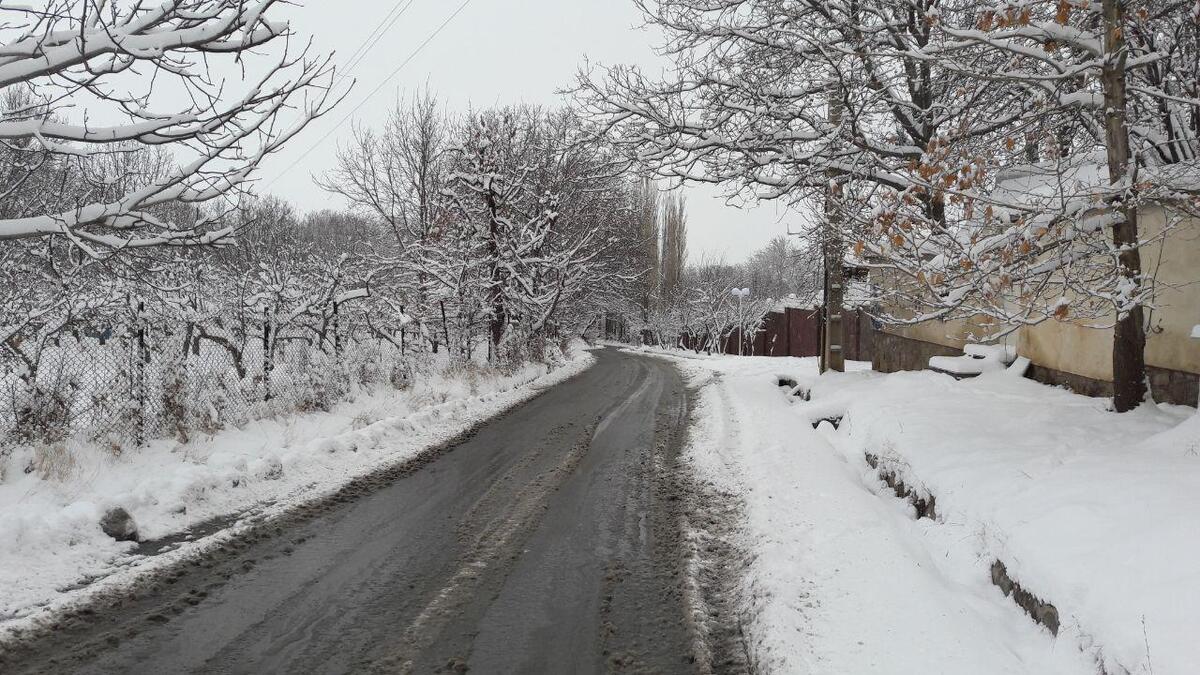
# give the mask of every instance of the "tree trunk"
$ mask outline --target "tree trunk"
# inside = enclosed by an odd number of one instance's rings
[[[1105,103],[1105,128],[1109,176],[1112,185],[1125,184],[1130,172],[1131,157],[1126,117],[1126,86],[1125,73],[1127,54],[1123,33],[1123,0],[1103,0],[1103,11],[1105,26],[1105,63],[1102,75]],[[1114,329],[1113,366],[1114,407],[1117,412],[1130,411],[1142,403],[1146,395],[1144,350],[1146,339],[1144,325],[1143,309],[1139,304],[1123,315],[1119,315]],[[1113,227],[1113,241],[1119,252],[1120,272],[1129,282],[1134,294],[1141,287],[1141,273],[1137,204],[1132,198],[1133,186],[1128,186],[1124,194],[1114,201],[1113,208],[1119,209],[1123,216],[1122,222]]]
[[[447,315],[444,300],[439,301],[443,326],[443,336],[448,352],[453,353],[449,333]]]
[[[489,218],[489,230],[488,251],[491,267],[491,284],[489,290],[489,301],[492,311],[490,325],[492,344],[498,347],[504,335],[507,322],[507,315],[503,296],[504,270],[501,264],[499,243],[500,231],[500,223],[497,212],[497,206],[494,194],[489,190],[487,197],[487,203]],[[498,349],[492,352],[498,356]]]

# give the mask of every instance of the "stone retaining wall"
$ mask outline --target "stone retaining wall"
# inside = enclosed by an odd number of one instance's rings
[[[1006,567],[1002,561],[996,559],[991,566],[991,582],[1002,590],[1005,596],[1010,598],[1036,622],[1047,627],[1054,635],[1058,634],[1060,623],[1058,610],[1054,605],[1025,590],[1021,585],[1010,577]],[[923,495],[913,490],[898,473],[884,466],[877,455],[865,453],[867,464],[877,471],[879,478],[892,488],[896,495],[912,504],[916,510],[917,517],[937,520],[935,496],[931,494]]]
[[[874,353],[873,364],[874,370],[885,373],[904,371],[924,370],[928,368],[929,359],[934,356],[960,356],[963,352],[958,349],[922,340],[902,336],[883,330],[875,332],[873,340]]]

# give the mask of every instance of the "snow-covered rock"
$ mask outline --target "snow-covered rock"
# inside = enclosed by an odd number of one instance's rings
[[[100,521],[100,528],[107,535],[118,541],[139,541],[139,536],[137,524],[131,514],[122,507],[111,507],[105,512]]]
[[[254,461],[250,470],[252,475],[262,480],[278,480],[283,477],[284,470],[282,461],[276,455],[267,455]]]
[[[971,377],[979,375],[985,372],[992,372],[1004,370],[1016,360],[1016,347],[1005,345],[989,345],[969,344],[964,347],[964,355],[955,357],[937,356],[929,358],[929,367],[934,370],[960,377]]]

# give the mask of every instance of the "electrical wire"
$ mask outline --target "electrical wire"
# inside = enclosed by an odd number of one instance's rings
[[[301,155],[262,188],[269,188],[292,170],[345,124],[356,113],[368,102],[431,42],[467,7],[471,0],[464,0],[459,6],[403,60],[391,71],[387,77],[368,93],[366,97],[355,106]]]
[[[371,32],[359,45],[347,60],[343,70],[340,74],[335,85],[345,79],[365,58],[370,52],[412,5],[415,0],[397,0],[388,13],[384,15]]]

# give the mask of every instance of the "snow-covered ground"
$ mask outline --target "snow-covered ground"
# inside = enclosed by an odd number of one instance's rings
[[[27,450],[3,460],[0,484],[0,628],[9,631],[89,595],[129,581],[139,574],[210,545],[230,532],[219,532],[152,558],[130,555],[136,544],[118,542],[100,531],[100,516],[111,507],[123,507],[135,518],[142,539],[155,539],[182,532],[213,518],[252,514],[261,518],[321,497],[380,467],[404,461],[586,369],[595,359],[577,343],[568,358],[555,369],[536,362],[506,374],[486,369],[458,369],[423,376],[407,390],[386,389],[363,393],[327,412],[258,421],[184,444],[164,440],[116,457],[96,445],[70,446],[70,452],[49,462]],[[98,580],[84,587],[65,592],[86,578]],[[24,471],[34,463],[40,470]]]
[[[750,647],[756,660],[771,673],[1096,673],[1192,673],[1200,661],[1200,565],[1200,419],[1190,408],[1147,406],[1124,416],[1105,411],[1105,401],[1078,396],[999,371],[961,382],[932,372],[879,375],[859,364],[851,373],[817,377],[815,359],[708,357],[674,358],[700,392],[688,456],[701,479],[740,497],[745,517],[740,543],[750,556],[745,592]],[[1057,636],[1035,622],[992,582],[990,567],[998,559],[1025,590],[1056,606],[1062,623]],[[886,486],[865,459],[868,452],[919,494],[936,497],[936,519],[917,519],[914,508]],[[812,395],[807,402],[778,386],[780,375],[794,380]],[[812,422],[842,416],[840,428]]]

